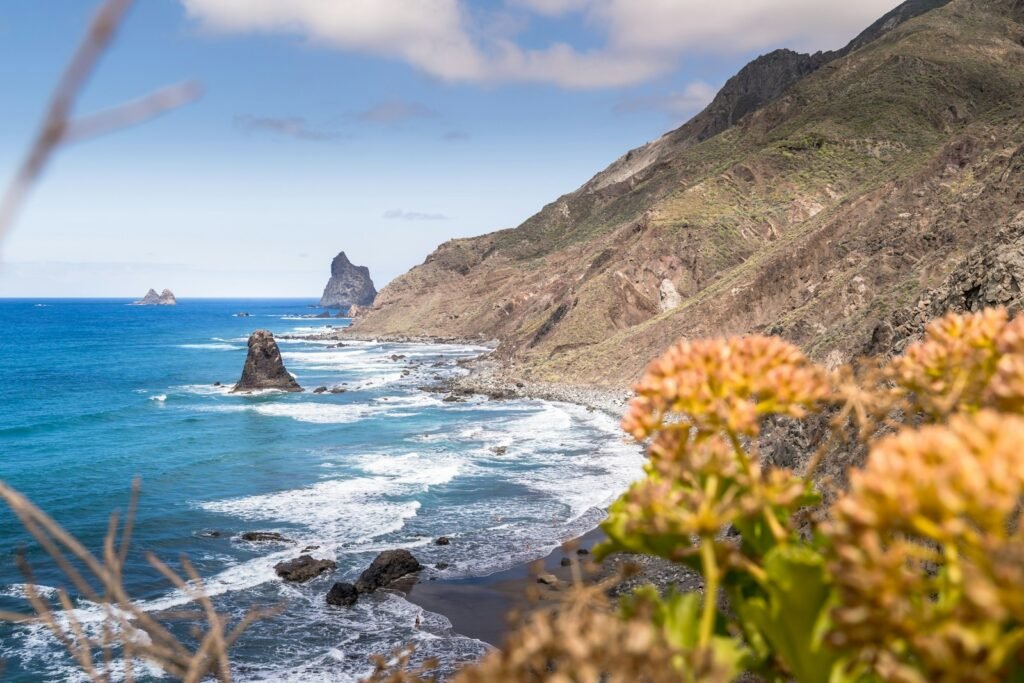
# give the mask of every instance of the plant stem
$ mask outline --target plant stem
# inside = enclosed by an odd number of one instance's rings
[[[700,552],[705,583],[704,602],[702,608],[702,612],[699,629],[699,645],[702,649],[709,646],[713,632],[717,608],[717,596],[720,577],[714,550],[714,537],[702,536]]]

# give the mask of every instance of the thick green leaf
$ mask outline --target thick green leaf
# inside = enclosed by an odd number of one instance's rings
[[[755,626],[799,683],[828,683],[832,678],[839,656],[822,641],[828,625],[828,611],[833,593],[826,576],[823,556],[804,546],[780,546],[771,550],[765,557],[764,567],[767,577],[764,595],[748,598],[735,606],[745,624]]]

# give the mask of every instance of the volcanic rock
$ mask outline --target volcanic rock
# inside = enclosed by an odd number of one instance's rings
[[[449,538],[444,536],[440,536],[435,542],[436,545],[441,546],[445,546],[450,545],[451,542]]]
[[[264,330],[258,330],[250,336],[248,343],[248,354],[241,378],[232,391],[237,392],[246,392],[267,389],[276,389],[289,392],[301,392],[302,388],[285,368],[279,349],[271,332]]]
[[[288,543],[293,542],[289,539],[276,532],[246,532],[241,535],[241,540],[248,542],[265,542]]]
[[[348,259],[345,253],[341,252],[333,261],[331,267],[331,277],[325,288],[319,305],[324,308],[347,309],[354,305],[363,306],[372,305],[377,294],[368,269],[364,266],[355,266]]]
[[[333,571],[336,567],[336,562],[329,560],[318,560],[308,555],[303,555],[293,560],[279,563],[274,568],[277,575],[286,581],[300,583],[305,582],[327,571]]]
[[[361,575],[355,585],[356,589],[361,593],[370,593],[407,575],[422,570],[422,566],[418,561],[407,549],[388,550],[379,554]]]
[[[337,582],[332,587],[326,596],[326,600],[327,604],[335,606],[348,607],[353,605],[357,602],[359,593],[351,583]]]
[[[164,289],[159,295],[154,289],[150,289],[145,296],[141,300],[134,302],[134,305],[138,305],[153,306],[157,305],[164,306],[173,306],[177,303],[174,294],[168,289]]]

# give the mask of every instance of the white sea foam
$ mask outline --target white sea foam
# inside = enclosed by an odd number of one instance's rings
[[[152,401],[161,403],[166,402],[167,398],[167,394],[158,394],[149,397],[149,400]]]
[[[246,347],[234,344],[221,342],[213,342],[211,343],[204,343],[182,344],[177,346],[177,348],[193,350],[207,350],[230,351],[238,351],[245,350]]]

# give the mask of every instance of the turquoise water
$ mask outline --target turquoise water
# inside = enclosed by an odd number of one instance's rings
[[[348,321],[311,319],[310,301],[181,301],[176,308],[127,306],[127,301],[0,300],[0,478],[30,497],[93,550],[99,551],[111,509],[126,507],[132,477],[142,477],[141,507],[127,573],[129,590],[144,608],[156,612],[186,602],[144,561],[148,550],[173,564],[185,553],[204,577],[220,611],[239,616],[252,606],[284,605],[283,613],[256,626],[241,641],[232,658],[240,680],[354,681],[369,670],[367,657],[414,641],[423,655],[438,657],[448,669],[485,653],[487,645],[453,632],[446,618],[424,612],[397,594],[379,592],[350,609],[328,608],[323,597],[334,580],[353,580],[381,549],[409,547],[424,564],[450,563],[449,569],[425,571],[423,578],[483,576],[541,556],[561,542],[597,525],[603,510],[640,472],[641,455],[621,438],[612,418],[574,406],[537,401],[447,403],[417,388],[462,371],[455,362],[482,352],[474,347],[349,342],[343,349],[324,342],[280,341],[285,363],[305,388],[345,386],[345,394],[228,395],[245,359],[245,339],[253,329],[266,328],[278,335],[319,330]],[[7,662],[3,681],[76,681],[75,668],[43,629],[0,625],[0,660]],[[14,564],[17,548],[24,547],[38,583],[48,589],[65,585],[4,507],[0,511],[0,610],[27,610],[22,576]],[[338,572],[300,586],[280,583],[271,567],[316,544],[315,556],[337,560]],[[278,531],[295,542],[283,545],[245,543],[238,537],[244,531]],[[96,612],[81,600],[76,606],[85,621]],[[439,534],[454,539],[449,547],[432,544]]]

